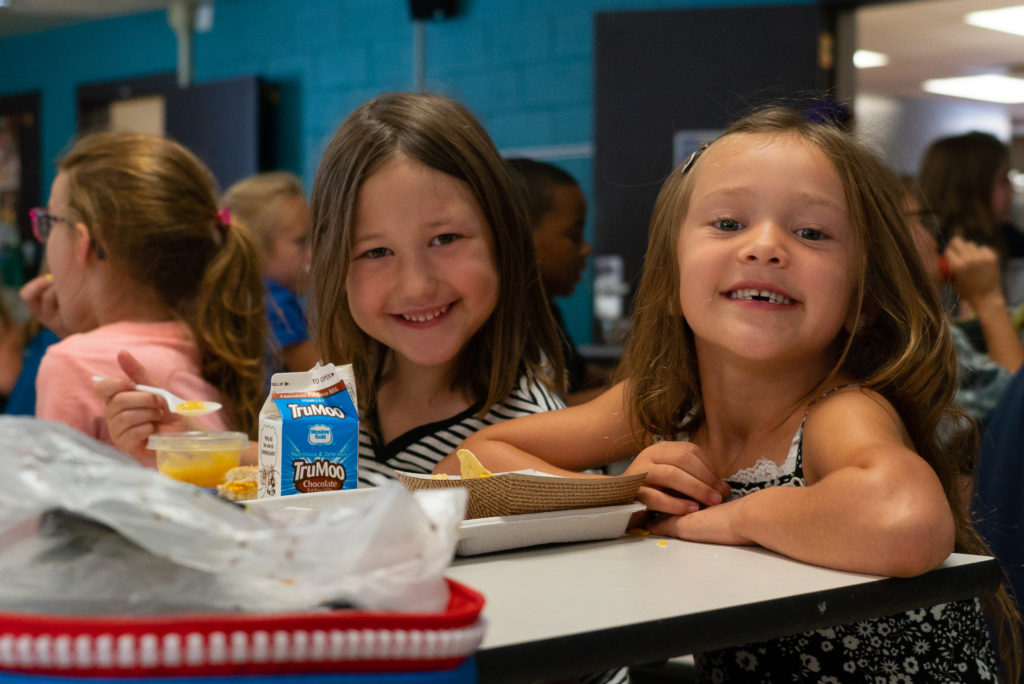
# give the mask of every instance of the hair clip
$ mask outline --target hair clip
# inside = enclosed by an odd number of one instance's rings
[[[691,154],[680,170],[680,175],[684,175],[689,171],[696,161],[699,156],[709,147],[710,143],[706,142],[696,149]]]
[[[230,207],[225,207],[217,213],[217,224],[223,228],[226,228],[230,226],[231,220],[231,212]]]

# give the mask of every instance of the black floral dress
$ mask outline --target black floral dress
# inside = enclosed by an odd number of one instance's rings
[[[902,682],[991,682],[996,680],[996,656],[978,599],[971,599],[932,606],[895,615],[826,628],[696,655],[698,681],[718,683],[744,681],[769,682],[794,682],[895,684]],[[802,442],[803,428],[802,424],[792,443],[785,463],[781,467],[765,459],[729,478],[734,499],[772,486],[806,486],[802,466]]]

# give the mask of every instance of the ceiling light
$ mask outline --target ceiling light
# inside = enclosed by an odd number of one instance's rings
[[[964,18],[965,23],[980,27],[1024,36],[1024,6],[1016,6],[999,9],[979,11],[968,13]]]
[[[889,63],[889,55],[871,50],[857,49],[853,56],[853,63],[856,68],[870,68],[887,66]]]
[[[1007,104],[1024,103],[1024,79],[1015,78],[999,75],[979,75],[971,76],[926,80],[922,85],[923,89],[928,92],[951,96]]]

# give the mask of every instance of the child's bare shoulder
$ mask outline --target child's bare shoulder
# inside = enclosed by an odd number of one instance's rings
[[[895,448],[901,451],[914,448],[902,420],[893,405],[877,391],[855,385],[835,390],[814,404],[809,411],[804,432],[804,447],[805,463],[813,468],[815,461],[827,468],[839,461],[858,461],[869,456],[877,448]]]
[[[813,423],[819,424],[837,422],[851,424],[863,421],[881,423],[902,428],[903,422],[893,405],[881,393],[857,384],[850,384],[838,387],[828,392],[810,406],[808,417],[808,424]]]

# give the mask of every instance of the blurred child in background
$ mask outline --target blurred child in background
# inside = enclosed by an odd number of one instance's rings
[[[976,349],[959,326],[950,325],[959,369],[959,387],[956,394],[957,401],[971,416],[984,421],[996,405],[1024,360],[1024,350],[1009,315],[1001,283],[998,253],[991,247],[975,243],[959,236],[951,237],[940,255],[941,232],[937,218],[929,208],[916,182],[911,178],[903,178],[903,214],[927,272],[937,289],[948,283],[960,298],[969,305],[979,321],[987,353]]]
[[[1009,179],[1010,151],[1008,146],[990,133],[972,131],[964,134],[945,137],[932,142],[922,157],[918,178],[928,208],[936,213],[942,240],[958,235],[968,241],[991,247],[998,254],[1002,282],[1010,307],[1024,303],[1024,279],[1021,275],[1024,256],[1024,234],[1012,221],[1014,187]]]
[[[586,202],[578,183],[570,174],[555,165],[526,158],[514,158],[507,161],[513,172],[523,184],[539,271],[552,313],[559,327],[568,375],[568,404],[572,405],[584,402],[600,393],[609,374],[598,366],[588,363],[575,346],[568,332],[562,313],[554,301],[554,297],[566,297],[572,294],[583,273],[585,261],[591,250],[584,237],[584,227],[586,219]]]
[[[271,363],[267,374],[283,371],[304,371],[314,366],[319,357],[310,340],[302,296],[307,288],[309,265],[309,208],[298,176],[284,172],[268,172],[249,177],[234,184],[222,195],[221,204],[251,230],[263,251],[264,283],[266,290],[265,304],[271,333]]]
[[[131,387],[118,364],[118,350],[127,350],[147,368],[149,381],[187,399],[220,401],[225,410],[197,420],[207,429],[233,428],[255,435],[257,413],[263,398],[263,357],[265,329],[259,254],[248,232],[217,211],[212,174],[193,154],[179,144],[157,136],[127,133],[95,133],[81,138],[59,164],[47,207],[32,211],[36,237],[46,243],[52,278],[39,277],[22,288],[29,305],[45,326],[71,334],[45,351],[37,378],[37,417],[62,421],[99,440],[113,443],[104,414],[104,401],[95,395],[93,376],[103,376],[125,390]],[[166,416],[165,400],[144,392],[135,392],[144,412]]]

